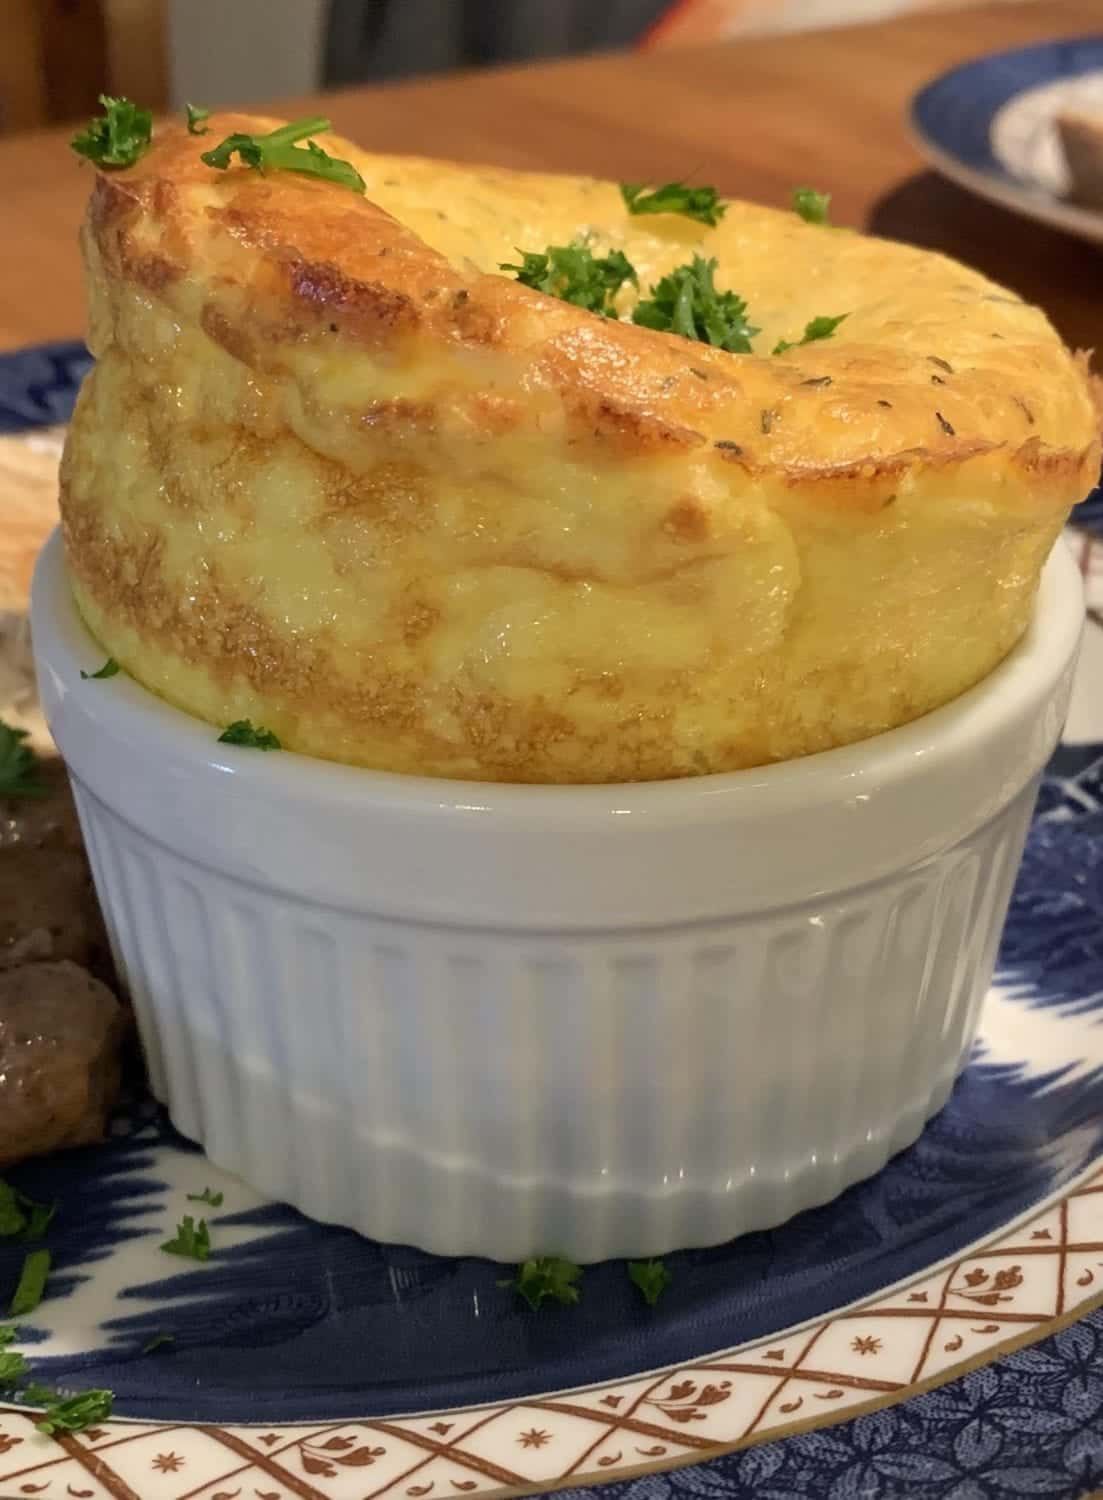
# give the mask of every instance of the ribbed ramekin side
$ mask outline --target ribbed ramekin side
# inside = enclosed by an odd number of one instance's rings
[[[155,1087],[181,1131],[202,1141],[214,1161],[314,1216],[441,1252],[507,1259],[553,1250],[585,1260],[713,1242],[786,1219],[879,1168],[945,1100],[971,1042],[1034,795],[1030,785],[992,822],[946,854],[820,904],[661,930],[530,935],[405,922],[307,904],[197,866],[143,834],[76,781],[78,804],[113,943],[136,1007]]]

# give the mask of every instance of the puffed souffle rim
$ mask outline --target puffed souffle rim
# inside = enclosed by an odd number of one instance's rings
[[[277,121],[223,114],[202,139],[165,125],[135,167],[97,176],[84,232],[96,366],[79,400],[63,464],[61,496],[67,554],[80,608],[97,638],[138,682],[213,725],[250,718],[302,753],[403,773],[499,781],[566,783],[661,779],[776,762],[856,741],[917,718],[984,679],[1028,625],[1041,566],[1070,509],[1099,475],[1098,423],[1085,372],[1038,309],[947,258],[735,201],[714,228],[673,214],[631,216],[615,183],[369,154],[331,135],[325,147],[360,170],[366,195],[289,172],[215,171],[199,158],[223,133],[268,131]],[[717,260],[716,285],[746,297],[756,353],[733,353],[628,321],[639,297],[695,255]],[[623,252],[639,275],[616,295],[617,319],[600,316],[523,285],[501,265],[581,237],[596,255]],[[798,343],[810,319],[843,316],[830,337]]]

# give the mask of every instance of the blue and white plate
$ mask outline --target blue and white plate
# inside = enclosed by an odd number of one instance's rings
[[[1004,206],[1084,238],[1103,243],[1103,214],[1064,201],[1069,179],[1053,119],[1062,108],[1075,107],[1103,113],[1103,37],[1099,36],[1050,42],[980,58],[950,70],[924,87],[911,103],[911,124],[921,149],[941,171],[965,187]]]
[[[78,1435],[42,1436],[18,1401],[0,1404],[0,1500],[452,1500],[614,1481],[650,1500],[678,1491],[697,1497],[1078,1496],[1103,1479],[1103,694],[1082,692],[1078,720],[1096,743],[1063,746],[1043,790],[974,1058],[946,1107],[916,1144],[871,1181],[771,1232],[668,1258],[673,1282],[656,1309],[644,1307],[618,1262],[587,1269],[579,1305],[530,1311],[499,1283],[509,1271],[484,1261],[443,1259],[314,1224],[213,1169],[136,1087],[105,1144],[28,1163],[7,1175],[28,1195],[62,1205],[48,1236],[54,1267],[43,1303],[20,1323],[20,1344],[40,1379],[68,1388],[107,1386],[116,1393],[114,1417]],[[204,1265],[166,1255],[161,1247],[185,1213],[208,1215],[213,1253]],[[33,358],[41,385],[30,403],[51,423],[66,411],[45,377],[67,378],[57,353]],[[0,1239],[0,1298],[14,1282],[25,1247]],[[206,1192],[222,1201],[205,1208],[187,1197]]]

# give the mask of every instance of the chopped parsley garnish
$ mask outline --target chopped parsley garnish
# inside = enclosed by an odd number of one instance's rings
[[[208,1261],[210,1252],[210,1243],[208,1227],[205,1219],[200,1219],[197,1225],[192,1215],[185,1215],[178,1225],[175,1236],[162,1244],[161,1249],[168,1253],[202,1262]]]
[[[39,778],[37,757],[32,749],[24,743],[29,733],[25,730],[11,727],[0,720],[0,796],[25,796],[36,797],[46,795],[47,789]],[[4,1207],[0,1194],[0,1235],[10,1231],[3,1230]]]
[[[9,1389],[21,1385],[26,1376],[28,1369],[25,1357],[21,1352],[2,1348],[0,1352],[0,1388]]]
[[[275,733],[262,727],[256,727],[247,719],[232,722],[218,738],[218,742],[268,751],[282,749],[281,743]]]
[[[107,1390],[95,1389],[86,1391],[67,1397],[49,1393],[40,1387],[34,1387],[35,1405],[45,1397],[50,1397],[42,1416],[35,1424],[38,1430],[47,1434],[60,1432],[77,1433],[110,1417],[113,1405],[113,1393]]]
[[[19,1203],[19,1195],[7,1182],[0,1179],[0,1237],[11,1237],[22,1233],[26,1226],[27,1219]]]
[[[9,1389],[22,1384],[26,1379],[28,1368],[25,1357],[22,1353],[7,1348],[16,1338],[16,1329],[9,1326],[0,1326],[0,1388]]]
[[[232,133],[215,147],[201,155],[202,161],[213,168],[223,170],[229,168],[235,153],[245,166],[264,172],[281,170],[305,173],[364,194],[367,185],[351,163],[330,156],[311,139],[304,147],[296,144],[308,137],[331,130],[330,121],[323,117],[310,117],[284,125],[267,134],[255,136],[243,133]]]
[[[22,1387],[19,1393],[23,1401],[30,1405],[45,1406],[58,1399],[58,1392],[53,1388],[37,1382],[31,1382]]]
[[[9,1238],[18,1235],[31,1240],[41,1238],[57,1211],[58,1203],[45,1204],[37,1202],[13,1188],[4,1180],[0,1178],[0,1238]]]
[[[654,1306],[671,1283],[672,1277],[663,1260],[659,1259],[652,1259],[645,1261],[631,1261],[626,1264],[629,1278],[640,1292],[648,1306]]]
[[[16,1329],[10,1326],[0,1326],[0,1388],[11,1390],[16,1389],[25,1403],[46,1408],[35,1426],[47,1435],[57,1432],[79,1432],[112,1415],[113,1393],[103,1389],[88,1390],[65,1397],[55,1390],[28,1379],[30,1371],[24,1355],[8,1347],[16,1338]],[[46,1255],[46,1251],[39,1251],[35,1255]]]
[[[731,352],[751,353],[751,337],[759,331],[746,320],[746,301],[731,291],[717,291],[713,279],[718,261],[694,255],[691,263],[678,267],[651,289],[650,298],[639,303],[632,314],[634,323],[659,331],[676,333]]]
[[[19,1280],[9,1308],[9,1315],[13,1317],[23,1316],[33,1311],[41,1302],[50,1268],[51,1257],[48,1249],[42,1248],[30,1252],[25,1256]]]
[[[805,222],[821,225],[829,225],[829,210],[831,195],[822,193],[807,187],[800,187],[793,190],[793,206],[795,211]]]
[[[780,354],[791,348],[798,347],[830,337],[848,314],[835,316],[823,316],[815,317],[807,323],[801,337],[794,341],[780,339],[771,352],[775,355]]]
[[[715,188],[708,186],[694,187],[675,180],[648,192],[642,184],[620,184],[620,190],[629,213],[633,215],[670,213],[679,214],[712,227],[718,225],[728,206],[719,196]]]
[[[128,99],[100,95],[99,100],[106,113],[93,119],[71,139],[71,146],[76,153],[91,160],[99,167],[117,169],[131,166],[149,149],[152,136],[152,111],[140,108]]]
[[[612,251],[608,256],[597,258],[587,246],[578,242],[565,246],[550,246],[543,252],[516,251],[521,257],[521,264],[501,263],[499,269],[513,273],[521,284],[592,312],[612,318],[618,316],[612,302],[626,281],[638,286],[638,279],[634,268],[621,251]]]
[[[208,133],[208,128],[205,122],[209,119],[210,109],[194,106],[190,103],[186,103],[185,107],[187,131],[191,135],[197,136]]]
[[[577,1303],[581,1297],[577,1284],[582,1274],[581,1267],[569,1260],[554,1256],[546,1256],[527,1260],[520,1265],[514,1278],[500,1282],[500,1286],[511,1288],[535,1311],[548,1300],[567,1305]]]
[[[203,1203],[215,1208],[222,1207],[225,1198],[221,1191],[214,1192],[209,1186],[205,1186],[202,1192],[197,1194],[186,1194],[188,1201]]]
[[[117,674],[120,670],[119,664],[113,657],[109,657],[99,669],[90,673],[81,670],[80,677],[85,680],[99,680],[111,678]]]
[[[145,1355],[151,1354],[160,1348],[175,1343],[175,1335],[165,1332],[160,1332],[151,1337],[147,1343],[142,1346],[141,1353]]]

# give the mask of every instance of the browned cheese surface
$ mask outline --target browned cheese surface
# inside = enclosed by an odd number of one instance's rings
[[[288,172],[214,171],[199,159],[203,142],[169,126],[135,168],[96,180],[84,238],[97,366],[80,399],[61,473],[66,550],[80,605],[99,642],[140,682],[215,726],[246,716],[275,730],[287,748],[388,770],[515,781],[622,781],[731,769],[797,756],[874,734],[946,702],[989,672],[1026,628],[1041,565],[1068,512],[1099,470],[1097,422],[1084,373],[1039,310],[950,259],[734,201],[716,229],[673,215],[630,217],[615,184],[368,154],[335,137],[325,144],[364,174],[366,196]],[[718,260],[717,282],[748,299],[757,352],[736,355],[627,322],[637,292],[622,290],[617,321],[534,292],[498,269],[503,260],[582,237],[599,253],[624,250],[646,288],[697,252]],[[817,315],[847,315],[831,339],[770,355]],[[210,137],[271,129],[273,121],[229,115],[213,119]]]

